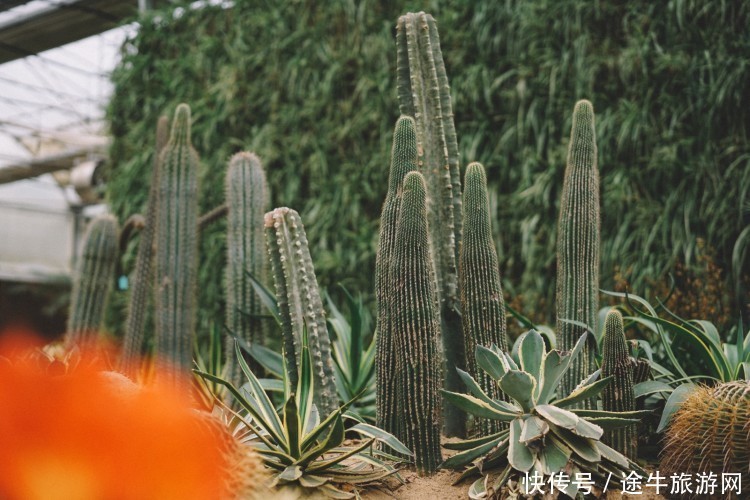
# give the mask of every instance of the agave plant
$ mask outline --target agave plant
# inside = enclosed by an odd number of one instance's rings
[[[469,492],[471,498],[484,498],[490,489],[498,492],[512,478],[522,482],[532,477],[548,480],[551,475],[563,472],[569,476],[586,472],[597,485],[615,484],[632,470],[643,472],[635,463],[600,441],[604,430],[636,423],[645,412],[606,412],[598,410],[566,409],[578,402],[596,396],[612,378],[599,379],[597,371],[584,381],[567,397],[556,399],[556,391],[564,374],[583,347],[586,335],[582,336],[572,351],[546,350],[543,338],[536,330],[529,330],[518,343],[517,359],[495,347],[476,346],[477,365],[488,374],[508,397],[509,401],[490,398],[470,374],[459,370],[459,374],[470,392],[466,394],[443,391],[446,400],[467,412],[479,417],[493,419],[508,423],[507,427],[494,435],[448,444],[444,447],[460,451],[444,462],[443,467],[459,468],[469,465],[458,481],[477,473],[485,475],[473,484]],[[574,499],[579,489],[572,480],[565,492]],[[488,486],[489,472],[500,472],[493,486]]]
[[[239,389],[229,382],[209,373],[195,370],[201,377],[224,386],[233,395],[241,410],[237,413],[224,406],[225,419],[241,442],[251,446],[261,455],[266,466],[274,471],[271,486],[291,486],[331,498],[354,498],[356,494],[339,489],[338,484],[360,485],[377,481],[395,473],[396,469],[384,460],[396,459],[373,446],[377,440],[399,454],[410,456],[411,452],[393,436],[369,424],[359,423],[347,430],[358,434],[363,438],[352,444],[345,444],[344,414],[354,401],[348,402],[329,415],[321,416],[314,404],[314,389],[311,357],[304,334],[299,381],[295,388],[290,387],[288,376],[284,376],[284,404],[277,411],[259,380],[252,372],[242,356],[238,342],[234,343],[237,360],[248,382]]]

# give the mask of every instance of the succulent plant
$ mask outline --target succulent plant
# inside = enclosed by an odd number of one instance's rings
[[[750,479],[750,381],[735,381],[720,384],[714,387],[700,386],[693,389],[672,418],[666,433],[665,444],[661,456],[660,471],[668,477],[673,474],[687,474],[692,475],[715,473],[719,478],[723,474],[741,474],[742,484],[746,485]]]
[[[472,464],[462,475],[461,479],[477,473],[488,474],[494,471],[500,473],[492,488],[497,494],[511,477],[523,480],[526,474],[546,479],[564,470],[569,474],[589,473],[596,484],[601,486],[612,472],[612,481],[616,481],[632,470],[643,472],[636,464],[615,450],[601,442],[604,430],[635,423],[637,419],[648,412],[612,412],[570,408],[580,401],[595,396],[610,382],[611,378],[598,379],[597,374],[585,380],[568,396],[556,397],[561,379],[570,368],[573,359],[581,353],[587,340],[583,335],[570,353],[554,350],[546,351],[544,341],[538,332],[531,330],[520,339],[517,360],[494,345],[490,347],[476,346],[476,359],[478,364],[513,401],[508,402],[490,397],[470,374],[459,372],[471,394],[443,392],[447,401],[476,416],[507,422],[510,426],[493,435],[444,445],[460,452],[445,461],[443,467],[461,467]],[[482,489],[487,484],[483,477],[472,486],[472,490]],[[577,492],[576,486],[571,483],[565,493],[574,498]]]
[[[458,291],[457,263],[462,231],[461,184],[457,142],[448,80],[440,46],[437,24],[431,15],[420,12],[405,14],[398,19],[396,40],[397,50],[397,91],[401,113],[415,118],[419,156],[418,167],[426,181],[428,196],[428,218],[434,271],[437,283],[436,291],[440,307],[441,331],[445,364],[445,388],[449,390],[461,390],[461,383],[455,368],[466,368]],[[445,412],[445,431],[448,436],[463,436],[465,432],[465,414],[456,408],[446,407]]]
[[[379,244],[376,259],[375,279],[377,306],[377,327],[378,333],[376,351],[377,404],[376,409],[378,426],[389,432],[399,434],[398,428],[401,421],[400,416],[398,396],[396,392],[398,373],[394,368],[398,354],[393,345],[393,309],[392,282],[389,275],[392,261],[398,216],[401,204],[403,180],[407,173],[417,169],[417,144],[415,123],[412,117],[402,116],[397,121],[394,132],[389,179],[388,190],[381,214]]]
[[[440,390],[439,322],[428,239],[425,183],[421,173],[411,171],[405,177],[389,276],[391,281],[393,306],[392,313],[393,348],[396,354],[396,364],[391,368],[399,373],[396,390],[398,405],[402,422],[395,436],[401,439],[414,451],[416,468],[420,474],[432,474],[442,460],[440,446],[440,417],[441,411]]]
[[[175,377],[179,371],[186,374],[191,370],[196,316],[196,292],[198,257],[197,224],[198,210],[198,180],[199,158],[191,143],[190,134],[190,107],[181,103],[176,109],[169,140],[161,153],[160,161],[157,220],[155,239],[156,248],[155,259],[155,294],[156,300],[155,317],[157,357],[172,366]]]
[[[508,341],[506,333],[505,308],[500,278],[498,259],[493,241],[490,222],[486,175],[483,166],[478,163],[472,163],[466,169],[463,198],[463,209],[464,231],[459,263],[459,285],[468,373],[477,380],[484,392],[493,399],[500,398],[501,392],[490,376],[479,368],[473,355],[478,345],[497,345],[501,351],[508,351]],[[474,434],[478,436],[494,434],[501,429],[500,421],[489,419],[476,419],[474,426]]]
[[[607,314],[605,321],[605,329],[603,338],[601,375],[605,378],[611,377],[613,381],[602,390],[602,407],[604,411],[626,412],[636,410],[634,387],[634,374],[635,362],[630,357],[624,331],[623,319],[620,311],[612,310]],[[637,454],[637,441],[636,428],[632,425],[616,429],[605,431],[602,441],[627,457],[634,460]]]
[[[563,351],[571,349],[586,332],[585,324],[591,331],[596,331],[599,285],[600,210],[599,195],[599,181],[593,107],[589,101],[581,100],[575,106],[561,201],[557,240],[557,345]],[[580,357],[572,362],[571,368],[562,379],[562,392],[569,395],[580,380],[584,379],[596,369],[595,357],[596,346],[592,336],[584,347]],[[582,406],[592,408],[592,400],[580,402]]]
[[[378,481],[397,471],[381,459],[395,457],[374,449],[373,444],[378,441],[404,455],[410,455],[409,450],[392,435],[368,424],[359,423],[348,429],[364,438],[356,444],[345,444],[345,428],[343,415],[352,402],[339,406],[331,413],[321,412],[315,404],[314,359],[307,345],[307,337],[305,333],[301,339],[299,376],[294,387],[285,369],[283,380],[285,402],[280,410],[276,409],[257,378],[252,372],[241,354],[238,339],[235,345],[236,358],[248,382],[240,389],[214,375],[198,371],[199,375],[213,382],[223,384],[233,395],[241,410],[237,413],[227,409],[223,411],[226,423],[232,428],[233,434],[260,454],[265,464],[272,472],[271,486],[300,488],[303,494],[316,494],[331,498],[354,498],[355,494],[338,489],[337,484],[359,485]]]
[[[293,209],[282,207],[267,213],[264,219],[266,238],[276,290],[276,297],[281,320],[283,339],[283,351],[292,386],[296,385],[299,374],[303,332],[307,331],[313,363],[316,403],[322,414],[330,414],[338,407],[337,393],[331,349],[321,295],[319,290],[304,228],[299,214]]]
[[[234,344],[231,340],[232,336],[239,337],[250,343],[264,344],[265,331],[265,323],[260,317],[262,307],[248,275],[250,272],[257,280],[265,281],[267,257],[265,252],[264,229],[264,216],[269,199],[265,174],[259,158],[253,153],[242,152],[236,154],[230,159],[225,181],[228,210],[227,219],[227,259],[225,283],[226,295],[226,323],[229,333],[225,346],[225,354],[227,377],[237,386],[244,377],[234,355]]]
[[[160,116],[157,123],[155,151],[144,224],[140,234],[140,241],[136,258],[135,270],[132,279],[130,299],[125,328],[125,333],[120,361],[120,369],[134,377],[140,365],[141,351],[145,335],[147,312],[149,308],[153,285],[154,240],[159,189],[159,162],[160,154],[168,140],[169,131],[168,117]]]
[[[96,218],[90,222],[83,239],[82,252],[76,264],[66,335],[66,343],[79,345],[95,341],[102,324],[106,302],[114,280],[115,267],[119,258],[119,248],[118,244],[119,232],[117,220],[108,214]]]

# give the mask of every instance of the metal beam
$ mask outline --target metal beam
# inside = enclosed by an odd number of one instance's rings
[[[88,158],[92,154],[97,153],[97,151],[88,148],[84,150],[79,149],[69,151],[59,154],[31,160],[27,163],[11,165],[0,168],[0,184],[4,184],[38,176],[56,171],[69,169],[75,166],[77,161]]]
[[[134,18],[138,12],[139,0],[59,0],[44,7],[0,24],[0,64],[31,55],[97,34],[116,27],[129,18]]]

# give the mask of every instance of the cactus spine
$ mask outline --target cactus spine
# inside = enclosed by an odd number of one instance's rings
[[[613,376],[612,380],[604,389],[602,393],[603,410],[608,411],[624,412],[636,410],[633,377],[633,371],[635,364],[630,357],[625,335],[622,315],[617,310],[612,310],[606,315],[603,341],[601,374],[602,378]],[[606,430],[602,441],[634,461],[637,454],[637,437],[635,424],[617,429]]]
[[[196,308],[197,254],[198,179],[199,157],[191,145],[190,132],[190,107],[181,103],[176,110],[169,140],[160,157],[157,222],[156,226],[155,283],[156,306],[155,321],[158,357],[169,364],[173,371],[170,377],[176,377],[176,371],[188,373],[192,365],[192,351],[195,332]]]
[[[580,321],[596,332],[599,280],[599,240],[600,224],[599,181],[593,107],[589,101],[581,100],[575,106],[560,208],[557,244],[557,321],[558,345],[561,350],[571,350],[585,330],[564,320]],[[561,395],[569,395],[579,382],[596,369],[594,356],[596,349],[592,336],[588,337],[593,341],[587,344],[562,378]],[[592,402],[588,399],[582,406],[592,408]]]
[[[429,245],[425,181],[419,172],[410,172],[405,176],[390,270],[393,301],[392,316],[393,347],[397,355],[395,369],[399,374],[399,403],[403,420],[401,432],[398,436],[414,453],[417,470],[421,474],[432,474],[441,462],[440,439],[440,373],[438,344],[440,323],[435,298],[435,285]]]
[[[389,276],[393,255],[393,249],[395,241],[397,220],[401,203],[403,180],[407,173],[417,169],[417,145],[415,123],[411,117],[401,116],[397,122],[394,132],[388,190],[381,214],[379,245],[376,260],[376,297],[378,305],[378,330],[376,354],[377,398],[377,426],[396,435],[401,419],[397,390],[398,385],[397,378],[399,373],[394,369],[398,355],[393,344],[393,320],[392,281]]]
[[[691,475],[715,473],[721,478],[723,474],[738,473],[743,475],[741,481],[743,492],[750,479],[750,381],[735,381],[717,385],[715,388],[699,387],[684,401],[681,407],[673,416],[666,433],[666,443],[661,455],[660,471],[667,476],[685,473]],[[728,495],[723,498],[741,498],[741,496],[732,497]]]
[[[266,229],[266,238],[276,290],[276,296],[282,323],[283,341],[283,349],[292,388],[297,386],[303,331],[306,327],[309,349],[312,356],[314,374],[315,402],[321,414],[326,416],[338,409],[338,402],[330,343],[326,324],[325,315],[308,246],[308,242],[302,222],[297,212],[289,208],[282,207],[265,214],[264,224]]]
[[[82,252],[77,263],[74,278],[69,316],[67,326],[67,343],[82,345],[94,342],[102,324],[106,303],[114,278],[114,273],[119,254],[119,230],[117,221],[113,216],[105,215],[96,218],[89,225],[84,236]]]
[[[264,235],[264,215],[268,201],[268,192],[265,174],[259,158],[254,153],[242,152],[231,157],[225,180],[226,192],[226,201],[228,206],[227,221],[226,309],[226,324],[230,332],[230,336],[225,343],[225,355],[227,366],[226,376],[236,387],[240,387],[244,381],[244,376],[235,357],[235,346],[230,337],[235,336],[252,343],[262,343],[264,338],[264,325],[259,316],[263,310],[248,276],[249,271],[257,280],[264,281],[265,277],[266,261]]]
[[[419,169],[424,175],[428,191],[428,212],[434,271],[437,282],[436,291],[440,306],[441,328],[446,363],[445,370],[445,386],[447,390],[456,391],[464,390],[455,368],[465,368],[464,349],[457,287],[458,283],[457,272],[458,249],[461,241],[461,192],[457,142],[450,96],[450,90],[441,51],[436,22],[431,15],[422,12],[406,14],[399,19],[397,27],[397,87],[401,114],[415,117],[419,156]],[[465,414],[449,404],[445,413],[446,434],[450,436],[464,436]]]
[[[156,208],[158,200],[159,184],[158,178],[160,153],[168,141],[168,117],[160,116],[157,123],[155,151],[144,225],[140,235],[140,241],[136,258],[135,271],[133,276],[131,292],[120,364],[120,369],[126,373],[133,375],[137,372],[143,344],[147,313],[152,291],[154,240],[156,221]]]
[[[464,184],[463,205],[464,232],[460,252],[459,269],[461,308],[466,347],[466,356],[468,372],[476,379],[487,394],[494,399],[501,399],[501,392],[491,378],[482,370],[478,369],[474,352],[477,345],[488,346],[495,344],[504,351],[508,351],[508,342],[506,334],[505,309],[504,300],[501,286],[497,253],[492,238],[486,175],[482,165],[475,162],[467,167]],[[498,421],[487,419],[476,419],[474,433],[479,436],[489,435],[499,431],[500,426]]]

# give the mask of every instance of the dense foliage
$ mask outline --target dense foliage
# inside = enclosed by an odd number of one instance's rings
[[[556,225],[572,105],[583,96],[593,102],[596,114],[602,203],[601,287],[612,289],[617,270],[639,292],[678,262],[694,266],[702,252],[712,252],[736,304],[750,251],[750,105],[750,39],[744,33],[750,19],[749,2],[668,1],[594,2],[563,0],[449,2],[352,0],[267,2],[236,0],[232,8],[213,7],[153,12],[123,49],[123,61],[113,75],[115,93],[109,109],[113,142],[109,200],[120,219],[145,208],[156,118],[184,101],[190,103],[194,114],[193,141],[203,160],[201,205],[204,212],[222,203],[222,184],[228,158],[240,149],[254,150],[266,164],[273,206],[292,206],[304,216],[318,276],[324,286],[343,280],[350,289],[371,294],[378,215],[385,195],[392,126],[397,117],[394,27],[398,15],[410,10],[429,10],[440,23],[441,43],[451,85],[462,164],[480,160],[486,167],[505,292],[526,295],[526,309],[553,303]],[[224,222],[208,227],[201,238],[200,294],[202,327],[223,321]],[[551,307],[535,314],[551,315]]]

